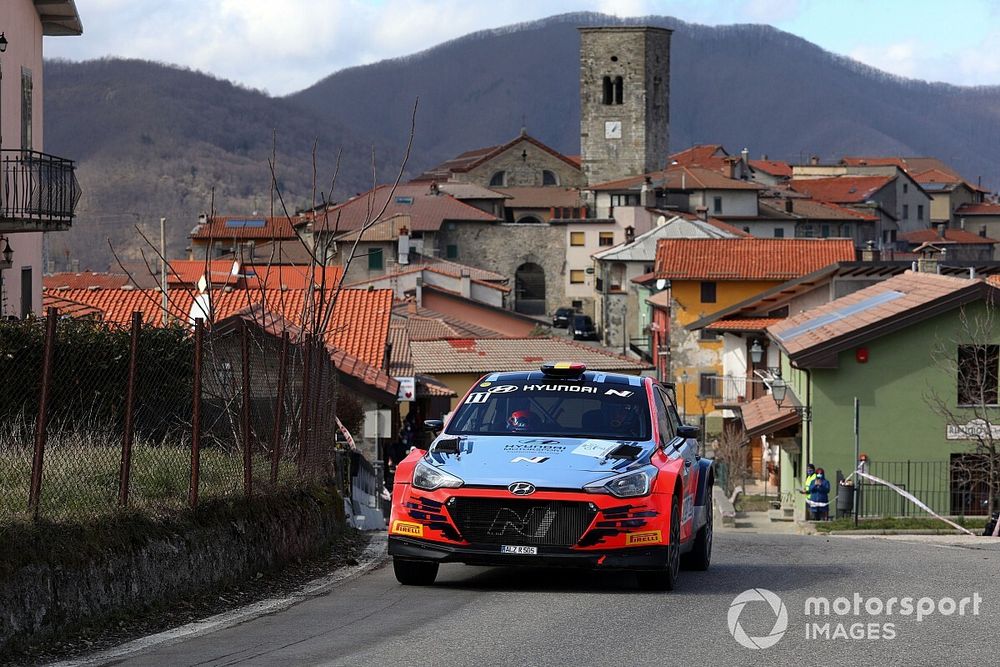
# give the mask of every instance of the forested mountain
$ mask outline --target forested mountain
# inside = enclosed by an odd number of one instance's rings
[[[55,257],[66,249],[98,269],[108,262],[104,237],[112,233],[124,243],[137,213],[147,223],[165,214],[171,221],[175,249],[199,212],[208,209],[213,186],[217,210],[235,213],[269,210],[268,167],[272,128],[278,131],[278,172],[290,209],[310,203],[312,186],[311,145],[319,140],[319,190],[326,191],[337,149],[344,149],[337,197],[363,189],[371,179],[371,148],[375,145],[382,178],[388,178],[405,146],[414,99],[420,98],[414,149],[408,171],[412,174],[464,150],[509,140],[524,124],[532,135],[571,155],[579,152],[578,26],[622,22],[599,14],[571,14],[466,36],[408,57],[340,71],[287,98],[274,98],[199,73],[151,63],[115,60],[46,64],[46,151],[78,159],[85,195],[76,229],[52,239]],[[754,25],[711,27],[684,23],[668,17],[649,17],[638,22],[674,28],[671,75],[671,148],[678,151],[695,143],[722,143],[733,153],[747,146],[752,153],[795,162],[815,154],[828,161],[846,154],[934,155],[946,160],[969,179],[994,188],[1000,183],[1000,167],[988,148],[1000,146],[1000,87],[966,88],[901,79],[829,53],[804,40],[769,27]]]

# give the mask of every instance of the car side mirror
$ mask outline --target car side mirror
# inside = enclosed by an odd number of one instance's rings
[[[677,430],[677,436],[684,439],[697,439],[700,435],[700,427],[689,425],[680,425]]]
[[[425,429],[432,432],[436,434],[440,432],[443,428],[443,420],[437,419],[429,419],[424,421],[424,425]]]

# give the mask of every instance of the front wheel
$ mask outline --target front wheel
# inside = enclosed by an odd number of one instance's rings
[[[675,588],[678,577],[680,562],[680,505],[678,497],[674,495],[671,504],[669,538],[667,550],[667,561],[663,568],[659,570],[638,572],[638,579],[640,588],[653,591],[671,591]]]
[[[696,535],[693,548],[689,553],[685,554],[682,560],[684,567],[691,570],[704,571],[709,568],[711,558],[713,535],[713,506],[711,492],[711,479],[706,490],[706,502],[705,506],[706,516],[706,522]]]
[[[438,570],[438,563],[430,561],[409,560],[397,558],[393,558],[393,568],[396,579],[400,584],[418,586],[428,586],[434,583]]]

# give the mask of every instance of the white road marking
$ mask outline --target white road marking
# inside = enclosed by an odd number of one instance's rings
[[[368,572],[380,565],[387,557],[387,538],[385,532],[373,534],[368,544],[360,556],[358,565],[339,568],[332,574],[312,580],[287,597],[264,600],[159,633],[134,640],[113,648],[81,658],[55,663],[51,663],[49,667],[81,667],[105,664],[144,653],[156,648],[228,628],[261,616],[281,611],[309,598],[323,594],[352,578]]]

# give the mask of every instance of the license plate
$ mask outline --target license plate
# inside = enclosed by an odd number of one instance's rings
[[[501,545],[501,553],[509,554],[528,555],[537,555],[538,552],[537,547],[531,546]]]

